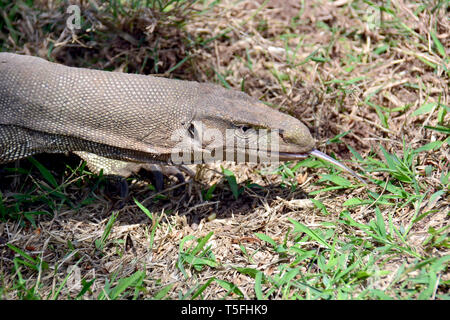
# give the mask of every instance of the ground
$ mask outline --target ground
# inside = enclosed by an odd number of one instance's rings
[[[169,189],[157,194],[144,173],[130,178],[130,197],[122,208],[105,191],[104,178],[91,174],[81,160],[72,155],[43,155],[0,166],[0,295],[2,299],[392,299],[449,299],[449,139],[450,11],[448,1],[415,2],[398,0],[389,2],[261,0],[225,1],[149,1],[73,2],[80,7],[80,28],[71,31],[66,23],[71,16],[67,11],[68,2],[42,1],[0,2],[0,50],[34,55],[71,66],[145,74],[160,74],[172,78],[211,82],[245,92],[275,108],[295,116],[309,127],[320,150],[343,161],[370,181],[367,187],[337,168],[316,159],[286,163],[269,172],[261,165],[221,163],[190,167],[196,172],[181,193],[170,187],[176,182],[167,181]]]

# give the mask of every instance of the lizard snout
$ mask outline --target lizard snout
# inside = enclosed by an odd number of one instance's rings
[[[286,150],[286,152],[299,153],[305,153],[311,151],[315,146],[315,141],[307,127],[302,123],[294,118],[293,121],[287,121],[282,123],[279,130],[279,134],[282,141],[280,144],[280,152],[284,144],[288,145],[290,150]]]

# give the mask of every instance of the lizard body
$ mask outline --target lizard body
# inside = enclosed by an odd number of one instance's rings
[[[97,168],[111,164],[110,174],[128,175],[144,163],[169,162],[174,147],[182,140],[202,151],[208,151],[208,145],[198,139],[198,123],[207,128],[214,128],[225,135],[226,129],[236,133],[236,139],[249,141],[259,128],[278,131],[280,160],[298,159],[312,153],[319,157],[321,153],[314,149],[315,142],[306,126],[297,119],[277,111],[241,92],[225,89],[216,85],[148,76],[69,67],[47,61],[40,58],[9,53],[0,53],[0,164],[12,161],[42,152],[75,152]],[[237,145],[232,152],[248,152]],[[178,140],[173,138],[174,132],[178,132]]]

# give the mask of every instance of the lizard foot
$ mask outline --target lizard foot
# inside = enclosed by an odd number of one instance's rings
[[[146,168],[151,174],[151,181],[155,188],[157,192],[163,191],[164,187],[164,177],[168,177],[173,176],[176,178],[177,182],[176,184],[183,184],[179,186],[174,190],[174,195],[177,196],[181,194],[185,189],[185,178],[181,170],[174,166],[168,166],[153,164],[149,164]]]
[[[148,178],[157,191],[160,192],[164,191],[165,185],[165,179],[174,176],[176,179],[175,187],[173,191],[173,196],[178,196],[185,191],[185,187],[184,183],[186,182],[184,175],[177,167],[152,164],[146,164],[142,167],[144,171],[149,173]],[[105,189],[105,195],[114,202],[114,208],[119,209],[123,208],[129,195],[129,188],[127,180],[123,177],[118,175],[110,175],[105,176],[106,180]],[[180,185],[177,188],[176,185]]]
[[[122,209],[124,206],[129,195],[129,190],[128,183],[125,178],[119,176],[111,175],[106,176],[105,193],[107,197],[114,201],[113,207],[116,209]]]
[[[149,178],[158,193],[164,190],[164,177],[174,176],[177,180],[177,184],[182,184],[174,190],[174,196],[178,195],[185,190],[185,179],[181,170],[191,177],[195,177],[195,173],[190,169],[184,166],[180,166],[179,169],[174,166],[162,165],[151,163],[139,163],[129,162],[107,158],[90,153],[77,151],[79,152],[73,152],[86,161],[89,169],[95,173],[99,173],[102,171],[105,176],[112,178],[107,179],[110,181],[107,192],[113,198],[119,197],[123,203],[128,195],[128,185],[125,179],[131,175],[137,173],[142,169],[150,173]]]

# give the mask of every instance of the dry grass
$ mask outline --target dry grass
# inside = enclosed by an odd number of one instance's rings
[[[183,79],[217,82],[245,92],[299,118],[310,128],[322,151],[347,160],[353,157],[348,145],[366,160],[352,163],[372,179],[369,189],[338,182],[336,170],[318,161],[307,161],[291,175],[286,166],[273,175],[260,174],[258,166],[223,164],[198,166],[196,176],[181,196],[171,191],[156,197],[144,179],[131,179],[131,195],[146,206],[153,215],[150,220],[131,198],[122,208],[103,244],[99,242],[112,213],[118,212],[103,191],[100,180],[80,168],[79,160],[73,157],[57,156],[37,157],[58,181],[58,188],[53,188],[44,173],[26,161],[20,161],[20,171],[2,173],[0,210],[1,296],[5,299],[32,298],[75,298],[85,288],[82,299],[133,297],[134,289],[117,292],[118,283],[131,276],[129,288],[138,287],[136,298],[166,297],[173,298],[296,298],[449,298],[449,161],[448,133],[428,128],[440,126],[448,131],[450,31],[448,3],[442,2],[419,3],[396,0],[384,11],[361,1],[258,1],[244,0],[195,5],[189,9],[158,10],[133,8],[129,5],[118,5],[117,10],[82,0],[83,30],[73,34],[65,28],[66,16],[57,1],[39,1],[31,8],[22,3],[3,5],[0,40],[3,50],[43,56],[68,65],[129,72],[158,73]],[[389,163],[386,153],[400,157],[414,156],[409,173],[383,171]],[[235,200],[220,165],[234,172],[242,194]],[[404,144],[415,150],[434,141],[442,141],[434,150],[412,153]],[[206,246],[188,251],[212,231]],[[211,199],[205,200],[206,191],[216,183]],[[204,259],[191,260],[193,255]]]

